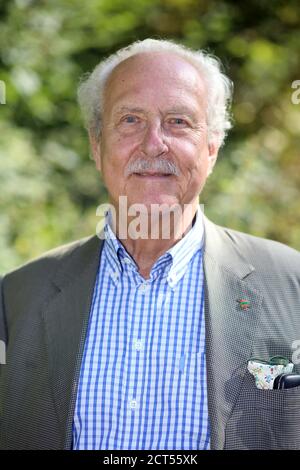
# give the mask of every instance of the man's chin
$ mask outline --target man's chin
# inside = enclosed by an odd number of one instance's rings
[[[130,209],[134,212],[135,210],[141,213],[146,213],[150,215],[157,212],[157,211],[162,212],[169,212],[175,206],[179,206],[178,200],[176,198],[168,196],[163,196],[155,195],[154,197],[146,198],[136,198],[128,203],[128,209]]]

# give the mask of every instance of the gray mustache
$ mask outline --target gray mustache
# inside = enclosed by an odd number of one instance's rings
[[[165,174],[171,174],[179,177],[180,172],[175,164],[169,161],[165,160],[155,160],[151,161],[145,160],[138,160],[129,164],[125,171],[126,177],[133,173],[153,172]]]

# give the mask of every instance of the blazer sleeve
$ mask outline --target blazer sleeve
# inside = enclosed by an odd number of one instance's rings
[[[4,304],[3,287],[3,279],[0,275],[0,365],[5,363],[5,354],[6,346],[8,338],[7,329],[7,325],[6,321]]]

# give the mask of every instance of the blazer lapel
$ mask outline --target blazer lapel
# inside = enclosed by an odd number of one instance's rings
[[[205,307],[206,337],[207,384],[208,396],[208,404],[211,432],[211,449],[223,449],[225,442],[225,432],[226,424],[238,396],[247,368],[247,360],[252,356],[252,347],[263,298],[261,294],[249,285],[249,281],[254,274],[255,268],[243,258],[229,232],[211,222],[204,215],[205,231],[204,266],[206,289]],[[249,308],[243,310],[237,300],[246,298],[249,302]]]
[[[72,441],[72,423],[76,397],[78,379],[90,309],[99,260],[103,244],[97,236],[93,236],[85,243],[71,254],[53,280],[56,292],[46,306],[42,314],[44,321],[49,362],[50,378],[57,414],[61,429],[64,448],[69,449]]]

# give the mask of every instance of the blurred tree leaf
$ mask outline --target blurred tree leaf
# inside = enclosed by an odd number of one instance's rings
[[[106,191],[90,157],[88,142],[76,101],[76,90],[80,76],[94,67],[102,58],[134,40],[148,37],[173,39],[194,48],[204,48],[220,57],[224,63],[226,72],[235,83],[233,110],[235,125],[219,155],[219,161],[201,197],[207,215],[217,223],[260,236],[279,240],[300,250],[300,141],[300,105],[291,104],[291,83],[300,77],[300,6],[298,1],[264,0],[251,0],[247,2],[194,0],[92,0],[88,2],[63,0],[42,1],[28,0],[1,1],[0,6],[0,79],[6,83],[6,105],[0,105],[0,244],[0,273],[12,268],[54,246],[94,233],[97,222],[96,206],[107,199]]]

